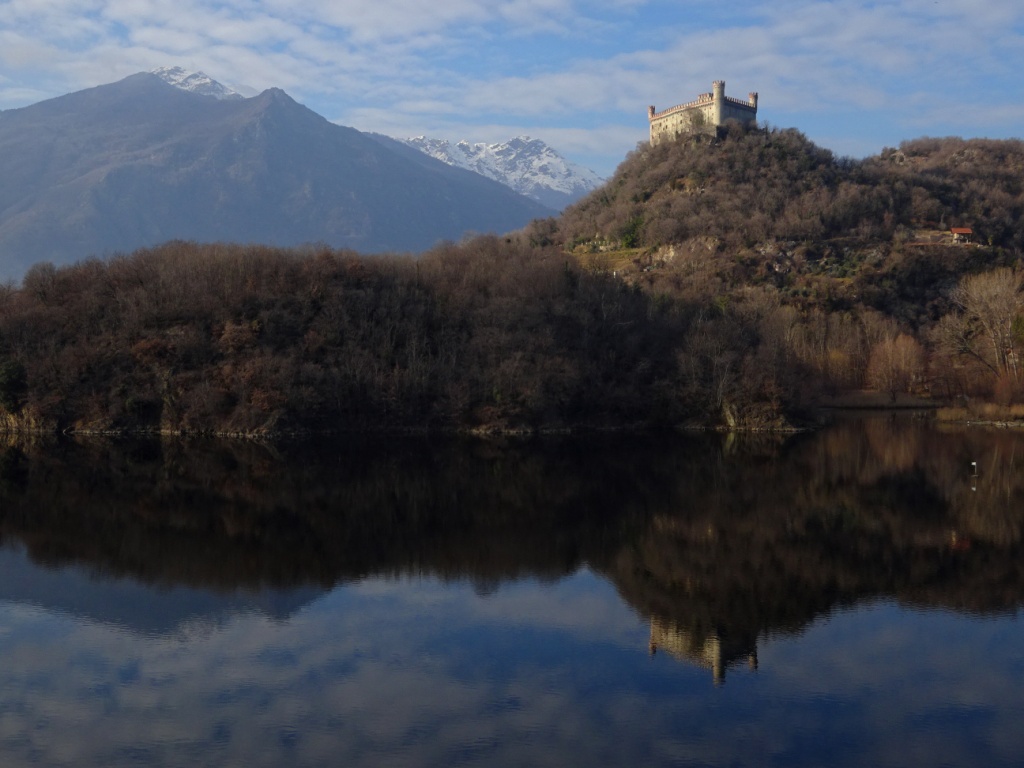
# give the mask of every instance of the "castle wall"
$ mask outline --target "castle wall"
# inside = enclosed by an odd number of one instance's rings
[[[659,113],[653,107],[649,107],[650,141],[652,145],[664,140],[671,140],[681,134],[699,131],[712,131],[729,119],[745,123],[756,122],[757,106],[757,93],[749,93],[749,102],[724,96],[724,81],[715,81],[712,92],[702,94],[693,101],[672,107]]]
[[[681,109],[674,111],[670,110],[661,116],[651,121],[650,127],[652,145],[660,140],[670,140],[680,134],[704,128],[714,127],[714,105],[709,102],[709,104]]]
[[[727,98],[723,106],[723,122],[730,119],[734,119],[744,123],[756,121],[756,108],[750,106],[750,105]]]

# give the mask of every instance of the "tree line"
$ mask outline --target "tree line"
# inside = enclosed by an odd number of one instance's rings
[[[649,421],[659,409],[652,394],[666,389],[675,368],[673,312],[656,308],[638,288],[578,269],[558,249],[534,249],[519,241],[482,236],[461,245],[445,244],[419,259],[394,256],[374,258],[326,248],[292,249],[177,242],[104,261],[90,260],[69,267],[35,266],[18,288],[6,287],[0,297],[0,402],[10,425],[65,430],[145,430],[243,433],[397,428],[486,428],[519,429],[587,423],[597,426]]]

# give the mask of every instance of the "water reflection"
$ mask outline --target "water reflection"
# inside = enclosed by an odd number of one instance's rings
[[[716,632],[712,635],[694,636],[686,629],[655,616],[650,619],[650,640],[649,647],[651,656],[663,649],[676,658],[711,670],[715,684],[720,685],[724,683],[726,669],[740,660],[745,660],[750,669],[756,670],[758,665],[756,642],[756,636],[738,637],[734,634],[723,636]]]
[[[1024,575],[1018,565],[1024,526],[1024,436],[1011,431],[937,430],[929,424],[880,418],[842,422],[822,433],[793,439],[725,437],[540,441],[502,445],[435,440],[382,445],[325,444],[278,447],[226,442],[80,442],[9,444],[0,451],[0,538],[22,545],[34,563],[52,566],[79,564],[95,576],[126,577],[140,584],[220,595],[251,594],[253,602],[283,590],[303,590],[307,600],[339,584],[373,575],[430,574],[445,579],[470,579],[481,596],[526,574],[550,582],[587,564],[609,577],[632,606],[696,648],[709,639],[741,647],[758,634],[799,630],[817,615],[866,597],[893,596],[906,602],[984,613],[1016,610],[1024,594]],[[40,584],[8,577],[4,589],[44,589]]]
[[[1024,673],[1017,613],[1023,600],[1024,435],[1010,431],[940,430],[927,422],[882,418],[840,422],[825,432],[793,438],[697,436],[479,443],[443,440],[281,446],[195,441],[9,442],[0,449],[0,631],[0,751],[9,763],[82,764],[337,764],[568,764],[816,764],[820,740],[846,745],[850,755],[831,764],[888,763],[909,730],[928,735],[914,742],[938,763],[966,748],[990,764],[1013,764],[1024,744],[1005,724],[1023,713],[1012,681]],[[764,744],[718,743],[713,731],[739,727]],[[818,724],[805,733],[780,725],[781,711]],[[936,737],[934,724],[945,717],[961,730]]]

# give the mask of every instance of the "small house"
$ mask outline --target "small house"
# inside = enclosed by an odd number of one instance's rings
[[[962,244],[971,243],[973,240],[973,230],[968,227],[954,227],[950,229],[953,244]]]

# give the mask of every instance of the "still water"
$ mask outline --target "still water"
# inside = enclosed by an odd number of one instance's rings
[[[7,766],[227,766],[670,765],[1007,766],[1024,764],[1024,432],[937,428],[927,421],[882,417],[840,421],[820,433],[791,437],[616,437],[488,443],[435,440],[277,446],[197,441],[8,443],[0,445],[0,764]]]

